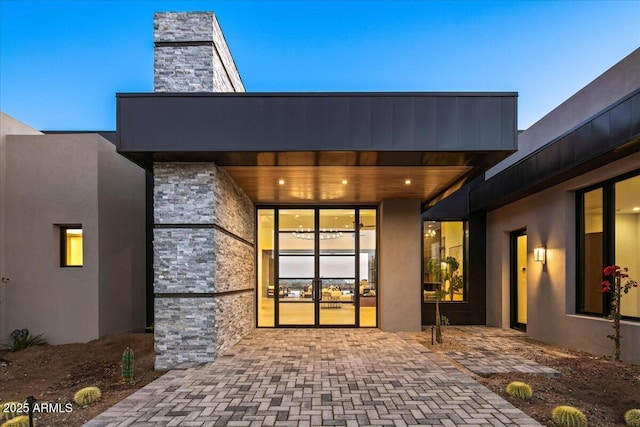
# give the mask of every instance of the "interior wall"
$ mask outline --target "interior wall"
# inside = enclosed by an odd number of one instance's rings
[[[601,318],[576,315],[576,253],[575,190],[589,186],[636,169],[640,164],[640,152],[616,162],[487,213],[487,271],[486,275],[487,291],[487,325],[509,328],[510,305],[509,272],[509,232],[526,227],[528,238],[528,253],[531,258],[533,248],[540,244],[545,244],[547,248],[547,262],[545,266],[530,261],[527,277],[528,322],[527,333],[534,338],[560,345],[581,349],[596,354],[610,354],[611,343],[605,336],[610,333],[611,323]],[[634,363],[640,362],[640,324],[636,322],[623,322],[623,358]]]
[[[379,286],[380,328],[385,331],[421,331],[421,325],[421,210],[421,204],[419,199],[386,199],[381,202],[379,214],[380,215]]]

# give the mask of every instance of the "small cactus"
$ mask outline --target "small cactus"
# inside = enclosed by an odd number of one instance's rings
[[[533,391],[529,385],[523,382],[516,381],[509,383],[505,391],[512,397],[518,398],[526,400],[530,399],[533,395]]]
[[[632,427],[640,427],[640,409],[630,409],[625,413],[624,418],[627,426]]]
[[[122,365],[121,376],[124,381],[130,381],[133,379],[134,371],[134,353],[132,349],[128,347],[124,350],[122,357]]]
[[[101,397],[101,391],[96,387],[85,387],[75,393],[74,397],[74,401],[80,406],[85,406],[89,405],[97,400]]]
[[[24,407],[22,403],[16,402],[6,402],[0,405],[0,407],[2,412],[1,416],[1,420],[7,421],[17,417],[25,413],[21,411],[15,411],[16,409]]]
[[[570,406],[558,406],[552,410],[552,419],[558,427],[587,427],[587,419],[585,415],[578,409]]]
[[[11,419],[2,424],[0,427],[28,427],[30,426],[29,421],[29,417],[25,415],[21,415]],[[34,422],[34,426],[36,425]]]

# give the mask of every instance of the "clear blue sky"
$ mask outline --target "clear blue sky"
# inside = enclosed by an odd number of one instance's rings
[[[115,130],[115,92],[148,92],[153,90],[153,12],[215,10],[247,91],[519,91],[519,128],[525,129],[640,45],[640,1],[508,1],[502,2],[350,1],[61,1],[0,0],[0,110],[40,130]]]

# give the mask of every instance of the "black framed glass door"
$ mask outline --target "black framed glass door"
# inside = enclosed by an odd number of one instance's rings
[[[338,327],[377,326],[376,263],[376,208],[367,209],[336,207],[293,208],[258,208],[258,326],[295,327]]]

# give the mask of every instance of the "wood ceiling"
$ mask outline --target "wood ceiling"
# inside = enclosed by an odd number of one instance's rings
[[[224,168],[255,203],[376,203],[387,198],[418,198],[426,202],[473,169],[469,166],[435,166],[405,167],[391,166],[387,167],[371,166],[348,167],[344,166],[232,166]],[[405,184],[405,180],[410,180],[411,184]],[[284,180],[284,184],[280,185],[279,180]]]

